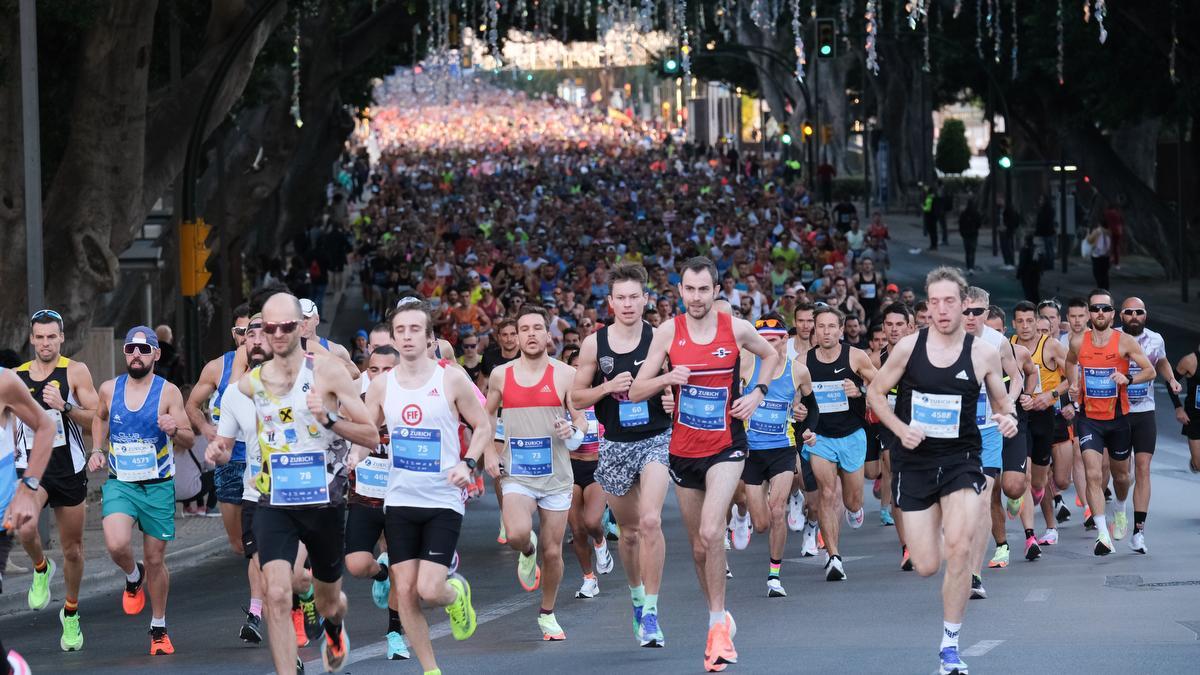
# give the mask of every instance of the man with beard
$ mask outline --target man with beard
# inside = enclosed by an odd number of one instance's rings
[[[892,451],[898,441],[889,428],[880,421],[876,424],[880,450],[880,457],[878,471],[880,478],[881,519],[887,524],[887,519],[882,518],[884,513],[893,521],[902,550],[901,571],[912,571],[912,564],[905,542],[902,510],[892,508],[895,503],[892,482]],[[894,301],[884,307],[882,314],[885,345],[873,362],[877,370],[883,367],[901,339],[914,331],[913,317],[908,306],[899,301]],[[893,387],[886,392],[887,404],[893,412],[898,391],[897,387]],[[878,420],[878,416],[872,409],[871,414]]]
[[[305,546],[311,563],[316,608],[322,617],[325,636],[321,652],[327,671],[339,670],[349,653],[349,640],[343,625],[348,603],[341,589],[347,444],[346,440],[369,447],[378,442],[378,431],[369,421],[357,386],[338,358],[302,351],[300,344],[301,306],[296,297],[279,292],[263,305],[263,328],[274,357],[241,378],[237,388],[254,401],[262,468],[255,482],[261,496],[254,518],[253,528],[267,591],[267,616],[272,656],[277,673],[293,673],[297,666],[296,644],[290,624],[288,603],[300,542]]]
[[[490,416],[504,422],[503,450],[490,449],[486,458],[486,471],[499,481],[503,495],[502,516],[509,546],[520,554],[516,576],[524,590],[531,592],[541,587],[542,595],[538,624],[545,641],[565,640],[565,634],[554,615],[557,590],[563,575],[562,546],[574,485],[569,453],[582,445],[587,425],[586,416],[569,401],[574,369],[548,356],[549,333],[546,314],[539,306],[525,305],[516,318],[521,357],[494,370],[489,381],[486,410]],[[532,530],[535,511],[540,519],[540,538]],[[536,564],[540,539],[543,556],[542,569]]]
[[[185,412],[180,389],[152,373],[160,354],[158,340],[152,328],[137,325],[126,334],[124,349],[127,373],[100,385],[99,405],[92,428],[93,448],[89,460],[89,470],[96,471],[108,466],[108,479],[103,486],[103,528],[110,557],[127,576],[121,603],[126,614],[138,615],[144,607],[147,582],[152,607],[150,655],[169,655],[175,653],[166,629],[166,605],[169,581],[165,560],[166,543],[175,538],[174,448],[189,449],[195,440]],[[143,533],[143,563],[135,560],[131,539],[135,522]]]
[[[1135,482],[1133,491],[1134,511],[1134,528],[1129,544],[1132,551],[1147,554],[1144,532],[1151,492],[1150,466],[1156,446],[1157,431],[1154,414],[1155,409],[1153,379],[1146,383],[1129,385],[1126,391],[1129,399],[1129,421],[1134,459]],[[1122,332],[1134,337],[1155,370],[1168,384],[1170,391],[1177,396],[1183,388],[1176,379],[1165,351],[1165,343],[1161,335],[1145,327],[1148,315],[1144,302],[1139,297],[1130,297],[1123,302],[1121,310]],[[1140,369],[1137,363],[1131,360],[1129,364],[1129,376],[1136,377]],[[1123,502],[1118,502],[1116,521],[1121,522],[1125,519]]]
[[[495,369],[518,358],[520,353],[516,321],[506,317],[497,323],[496,332],[497,340],[495,344],[483,353],[481,377],[476,380],[476,384],[485,395],[488,391],[489,379]],[[501,452],[504,439],[503,420],[501,416],[495,429],[494,441],[497,445],[496,451]],[[496,496],[498,507],[503,511],[503,497],[499,478],[493,476],[493,492]],[[508,543],[503,518],[499,525],[497,543],[504,545]]]
[[[43,473],[34,474],[41,480],[41,489],[34,492],[38,511],[46,505],[53,509],[64,560],[65,600],[62,614],[63,630],[60,645],[65,652],[82,648],[83,637],[79,627],[78,600],[84,565],[83,540],[87,486],[85,435],[90,429],[98,403],[92,377],[86,364],[61,356],[65,333],[62,316],[54,310],[45,309],[32,314],[30,325],[30,340],[36,358],[16,368],[15,373],[55,424],[53,451]],[[29,609],[41,610],[51,601],[50,582],[56,565],[43,552],[36,519],[19,530],[20,540],[34,565],[33,581],[27,597]],[[18,471],[22,469],[35,437],[32,427],[23,423],[20,427],[20,441],[15,464]]]
[[[800,460],[801,470],[793,474],[791,494],[788,499],[788,527],[793,531],[804,530],[803,547],[803,555],[816,555],[818,526],[815,510],[817,490],[816,482],[808,460],[801,455]],[[798,302],[794,309],[794,336],[786,342],[786,358],[789,363],[804,355],[812,346],[812,336],[815,324],[814,315],[814,306],[807,302]],[[800,425],[793,423],[795,436],[802,433]],[[811,518],[806,518],[805,513],[806,508],[810,510]]]
[[[1130,410],[1128,387],[1151,382],[1157,373],[1134,337],[1113,330],[1114,309],[1109,291],[1097,288],[1088,295],[1088,307],[1091,329],[1071,338],[1066,363],[1066,370],[1072,400],[1079,402],[1078,431],[1085,469],[1087,499],[1098,534],[1094,549],[1095,556],[1109,555],[1113,550],[1112,539],[1121,540],[1126,534],[1127,525],[1124,507],[1130,484],[1128,461],[1131,449]],[[1102,479],[1102,462],[1105,451],[1109,456],[1117,508],[1113,534],[1109,534],[1105,514],[1104,483]],[[1138,368],[1138,372],[1130,378],[1130,361]]]

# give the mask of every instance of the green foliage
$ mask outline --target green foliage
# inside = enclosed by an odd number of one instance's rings
[[[968,169],[970,165],[971,153],[967,143],[964,124],[960,119],[948,118],[943,123],[936,146],[935,163],[938,170],[946,174],[959,174]]]

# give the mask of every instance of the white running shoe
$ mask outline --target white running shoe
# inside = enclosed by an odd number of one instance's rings
[[[731,527],[733,548],[737,550],[744,550],[749,546],[752,530],[751,520],[748,513],[744,516],[738,515],[736,505],[732,509],[733,522]]]
[[[816,535],[818,527],[815,523],[806,523],[804,530],[804,536],[802,548],[802,557],[813,557],[817,555],[819,551],[817,546]]]
[[[584,577],[582,585],[575,595],[576,598],[585,599],[595,598],[599,592],[598,581],[594,575],[590,577]]]
[[[796,491],[789,496],[788,502],[787,523],[790,530],[796,532],[800,531],[804,528],[805,519],[803,511],[804,501],[803,493],[800,491]]]
[[[829,556],[825,566],[827,581],[838,581],[845,580],[847,576],[844,571],[843,565],[840,556]]]
[[[1144,554],[1149,553],[1145,541],[1144,533],[1139,531],[1135,531],[1129,541],[1129,545],[1130,549],[1137,553]]]
[[[857,512],[853,513],[846,509],[846,520],[849,526],[853,529],[859,529],[863,525],[865,518],[865,512],[863,508],[860,508]]]
[[[767,581],[768,597],[774,598],[777,597],[787,597],[787,594],[778,577],[769,577]]]
[[[614,565],[614,561],[609,549],[606,539],[602,539],[600,545],[594,548],[596,556],[596,565],[597,571],[601,574],[609,574],[613,569]]]
[[[1038,539],[1038,543],[1043,546],[1050,545],[1057,545],[1059,537],[1057,529],[1052,528],[1048,528],[1045,532],[1042,537]]]

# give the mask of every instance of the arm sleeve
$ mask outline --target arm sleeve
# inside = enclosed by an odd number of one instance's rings
[[[1184,406],[1178,394],[1176,394],[1168,385],[1167,389],[1167,393],[1171,401],[1174,408],[1179,408]],[[1176,371],[1175,374],[1176,379],[1181,381],[1185,380],[1184,376],[1180,372]]]
[[[801,430],[811,430],[815,433],[818,425],[819,417],[819,407],[814,392],[810,392],[802,396],[801,402],[808,411],[806,418],[801,424]]]

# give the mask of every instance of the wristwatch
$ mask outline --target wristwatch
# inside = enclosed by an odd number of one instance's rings
[[[1056,400],[1060,398],[1060,394],[1058,390],[1054,388],[1051,392],[1052,398]]]
[[[73,404],[68,401],[64,402],[62,412],[65,414],[69,414],[75,407]]]
[[[40,478],[33,476],[25,476],[19,481],[23,484],[31,491],[36,492],[40,487]]]
[[[470,457],[466,457],[462,460],[468,467],[468,469],[473,470],[477,467],[477,461]]]
[[[751,389],[757,389],[761,391],[764,396],[766,396],[768,392],[768,386],[762,383],[758,383]]]
[[[339,421],[340,421],[340,417],[336,413],[332,412],[327,412],[327,421],[322,425],[326,428],[332,430],[333,426]]]

